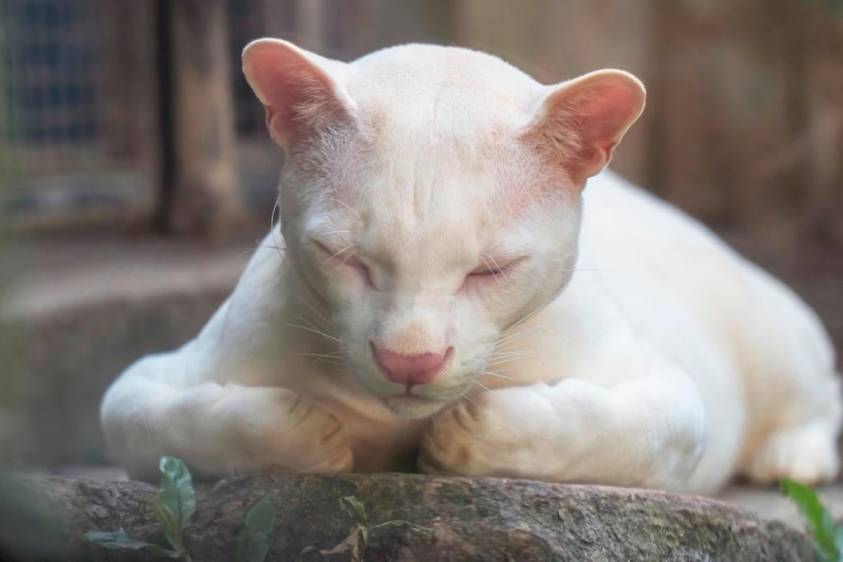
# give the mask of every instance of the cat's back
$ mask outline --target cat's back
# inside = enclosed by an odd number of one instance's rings
[[[746,324],[763,317],[766,310],[775,309],[779,316],[778,322],[798,326],[813,338],[822,340],[820,347],[830,347],[825,333],[814,314],[800,298],[776,278],[741,256],[697,220],[610,171],[604,171],[589,182],[584,194],[584,211],[578,268],[597,272],[607,286],[622,285],[625,278],[654,285],[665,298],[690,308],[712,333],[727,342],[735,342],[745,336]]]
[[[584,216],[580,247],[583,252],[618,250],[625,256],[633,257],[635,262],[659,260],[676,252],[686,255],[689,251],[698,257],[702,255],[734,264],[739,257],[715,235],[700,223],[680,210],[607,169],[589,181],[583,195],[583,210]]]
[[[725,303],[740,300],[746,290],[746,273],[750,265],[703,225],[680,210],[648,193],[608,170],[591,179],[584,192],[583,217],[578,268],[593,271],[608,288],[621,287],[633,282],[656,287],[663,296],[694,308],[698,314],[708,316],[713,302]]]
[[[584,193],[584,212],[577,282],[591,284],[625,310],[633,327],[656,346],[674,346],[669,351],[685,358],[689,368],[709,383],[714,375],[694,368],[702,356],[718,354],[727,378],[738,375],[741,395],[752,396],[749,406],[749,434],[765,423],[764,418],[789,403],[794,392],[812,385],[824,392],[826,381],[834,379],[834,352],[829,337],[816,315],[797,295],[772,275],[740,256],[698,221],[607,170],[590,181]]]

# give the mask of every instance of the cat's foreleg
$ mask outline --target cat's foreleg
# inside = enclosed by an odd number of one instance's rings
[[[698,462],[703,450],[705,427],[704,409],[696,388],[679,369],[664,366],[659,373],[609,386],[602,386],[583,379],[569,378],[554,385],[538,384],[530,386],[487,391],[457,405],[432,420],[431,428],[424,438],[419,463],[422,471],[471,475],[492,475],[530,478],[550,481],[585,482],[682,490]]]
[[[111,452],[127,469],[133,478],[151,480],[158,479],[157,464],[162,455],[176,456],[184,460],[196,475],[212,478],[243,472],[271,471],[310,472],[332,472],[349,471],[354,463],[346,434],[337,419],[322,407],[286,389],[270,387],[253,387],[205,382],[193,385],[175,385],[162,375],[180,372],[179,354],[173,353],[144,358],[128,370],[109,390],[104,399],[101,412],[103,430]]]

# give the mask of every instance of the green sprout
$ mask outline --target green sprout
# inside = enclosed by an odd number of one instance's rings
[[[159,464],[162,475],[159,491],[153,501],[153,508],[160,528],[167,540],[168,546],[151,543],[131,537],[124,529],[113,531],[90,531],[84,534],[84,538],[107,549],[128,550],[145,550],[160,557],[190,561],[183,535],[196,511],[196,503],[192,477],[185,463],[179,459],[171,457],[162,457]],[[275,512],[271,497],[268,493],[252,507],[245,516],[243,533],[239,537],[234,555],[235,562],[263,562],[269,550],[271,534],[275,523]]]
[[[196,509],[195,496],[191,474],[183,461],[172,457],[161,457],[159,465],[162,476],[159,492],[153,501],[153,508],[160,527],[169,544],[168,547],[132,538],[125,530],[109,531],[90,531],[84,535],[86,539],[108,549],[131,550],[144,549],[158,556],[174,559],[190,560],[183,538],[183,532],[187,527]]]
[[[843,562],[843,526],[837,526],[828,510],[820,501],[815,491],[810,487],[790,479],[785,478],[780,483],[780,489],[782,493],[790,498],[795,502],[806,522],[809,530],[814,540],[815,557],[818,562]]]
[[[267,494],[246,513],[244,523],[244,529],[237,542],[235,554],[235,562],[263,562],[269,550],[271,534],[275,523],[275,512],[271,495]]]

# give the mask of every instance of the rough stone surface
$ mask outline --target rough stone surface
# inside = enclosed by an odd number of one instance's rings
[[[268,559],[288,561],[353,560],[350,550],[336,549],[360,522],[367,528],[368,541],[360,546],[362,561],[558,561],[671,560],[812,561],[809,537],[779,522],[766,521],[740,509],[713,500],[648,491],[589,486],[559,485],[507,479],[468,479],[386,474],[327,476],[293,475],[238,477],[197,489],[197,513],[186,533],[186,543],[193,561],[230,561],[246,510],[269,492],[272,496],[277,516]],[[51,504],[64,513],[65,560],[153,560],[141,551],[111,551],[80,539],[84,531],[123,528],[136,537],[160,542],[149,504],[156,488],[138,482],[108,482],[52,477],[28,477],[24,487],[46,495]],[[367,520],[363,523],[341,507],[341,499],[352,495],[365,504]]]

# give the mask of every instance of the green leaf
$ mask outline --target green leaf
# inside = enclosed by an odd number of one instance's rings
[[[183,461],[172,457],[161,457],[159,466],[162,474],[160,489],[154,507],[163,532],[175,551],[181,555],[186,551],[183,540],[182,532],[189,524],[196,509],[195,496],[191,475]]]
[[[182,460],[171,457],[162,457],[160,464],[160,469],[162,473],[161,489],[159,495],[162,505],[166,505],[177,516],[182,531],[187,527],[196,510],[195,495],[191,474]]]
[[[131,538],[123,529],[115,531],[89,531],[82,536],[87,540],[108,549],[119,550],[138,550],[142,549],[150,552],[154,555],[174,559],[181,557],[181,554],[173,550],[167,549],[159,545]]]
[[[795,502],[802,514],[814,539],[817,552],[826,560],[833,562],[841,562],[837,542],[837,532],[831,516],[827,509],[822,505],[813,489],[790,479],[781,480],[780,486],[781,492],[789,497]]]
[[[154,506],[154,510],[159,521],[159,525],[168,541],[172,547],[179,551],[183,550],[183,539],[177,517],[170,508],[162,504],[157,498]]]
[[[235,553],[235,562],[263,562],[269,550],[271,534],[275,523],[275,511],[271,495],[267,494],[246,513],[244,523],[244,529],[238,540]]]
[[[353,517],[359,522],[365,524],[367,519],[365,505],[358,499],[354,496],[341,497],[340,502],[341,506],[346,513]]]
[[[131,550],[138,550],[152,545],[149,543],[131,538],[122,528],[116,531],[89,531],[82,536],[87,540],[108,549]]]

